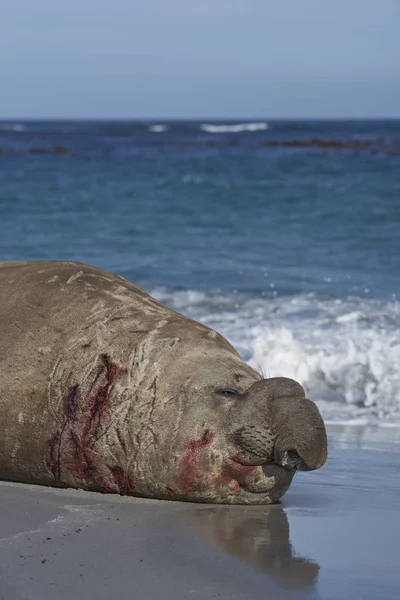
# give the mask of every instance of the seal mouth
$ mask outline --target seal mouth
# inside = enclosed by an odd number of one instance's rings
[[[270,493],[276,488],[287,488],[290,484],[296,470],[273,463],[265,463],[261,465],[247,465],[240,462],[236,459],[231,458],[229,461],[231,473],[237,481],[242,490],[253,494]]]

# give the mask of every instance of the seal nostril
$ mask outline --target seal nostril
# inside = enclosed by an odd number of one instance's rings
[[[303,460],[300,456],[297,451],[293,449],[288,449],[283,455],[281,463],[283,467],[288,467],[294,470],[306,470],[306,466]]]

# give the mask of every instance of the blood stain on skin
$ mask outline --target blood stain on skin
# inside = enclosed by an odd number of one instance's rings
[[[211,446],[215,438],[214,434],[207,429],[204,432],[201,438],[197,440],[190,440],[185,446],[185,452],[180,465],[180,482],[183,489],[186,490],[190,489],[195,485],[198,463],[201,456],[207,448]]]
[[[136,493],[136,489],[134,479],[127,474],[121,467],[117,466],[115,467],[111,467],[110,470],[112,473],[116,484],[118,487],[120,495],[133,495]]]
[[[222,470],[217,479],[217,483],[220,485],[228,485],[233,482],[236,489],[246,486],[246,479],[259,468],[257,465],[244,465],[240,463],[241,455],[239,454],[231,458],[226,466]]]
[[[120,366],[113,362],[107,354],[100,354],[99,363],[91,390],[87,397],[82,399],[81,389],[78,383],[68,388],[63,398],[60,417],[61,425],[54,435],[48,440],[46,462],[56,482],[62,483],[61,479],[62,461],[65,468],[70,468],[72,458],[72,467],[76,478],[86,486],[95,485],[105,492],[125,494],[135,494],[135,488],[134,481],[120,466],[106,467],[95,447],[109,413],[110,401],[110,392],[120,379],[127,374],[127,369]],[[116,435],[123,454],[127,454],[126,444],[120,431],[116,430]]]
[[[104,421],[109,405],[109,394],[111,389],[123,375],[127,375],[127,369],[120,366],[113,362],[107,354],[100,354],[101,363],[98,368],[94,386],[103,377],[104,381],[98,385],[94,392],[90,395],[88,400],[89,404],[89,412],[87,415],[86,423],[83,431],[84,437],[91,429],[91,435],[97,438],[99,430]]]

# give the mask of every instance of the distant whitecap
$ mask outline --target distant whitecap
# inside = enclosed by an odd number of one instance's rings
[[[148,130],[151,132],[160,133],[164,132],[168,130],[168,126],[161,124],[155,124],[150,126],[149,126]]]
[[[249,132],[253,132],[267,130],[269,127],[268,123],[264,122],[255,122],[253,123],[227,124],[208,124],[206,123],[201,125],[200,128],[204,131],[208,133],[232,133]]]
[[[14,131],[18,132],[23,131],[27,128],[23,125],[18,123],[0,123],[0,130],[5,131]]]

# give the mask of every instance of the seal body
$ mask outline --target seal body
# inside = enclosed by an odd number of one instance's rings
[[[326,458],[326,435],[322,420],[314,403],[305,398],[301,386],[292,380],[282,378],[265,380],[245,363],[226,339],[207,327],[170,310],[121,277],[80,263],[50,261],[0,264],[0,478],[16,481],[158,498],[210,502],[262,504],[275,501],[285,493],[297,468],[314,469],[322,465]]]

